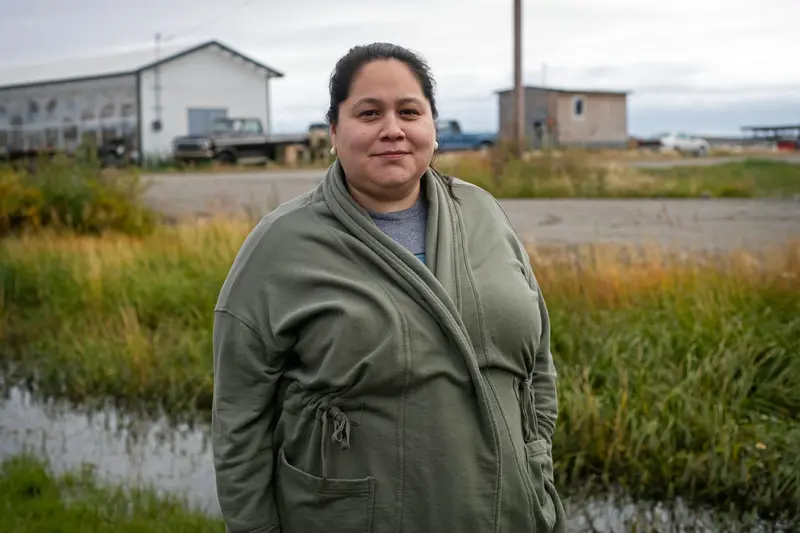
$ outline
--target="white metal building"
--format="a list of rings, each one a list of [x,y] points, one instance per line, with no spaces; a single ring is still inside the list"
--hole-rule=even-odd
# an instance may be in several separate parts
[[[266,133],[271,133],[270,80],[284,75],[216,40],[209,40],[195,45],[138,51],[58,62],[53,64],[19,67],[0,71],[0,148],[23,150],[54,148],[71,152],[84,140],[100,144],[105,139],[122,136],[136,150],[148,159],[169,156],[172,140],[176,136],[203,132],[212,119],[221,116],[257,117],[262,121]]]

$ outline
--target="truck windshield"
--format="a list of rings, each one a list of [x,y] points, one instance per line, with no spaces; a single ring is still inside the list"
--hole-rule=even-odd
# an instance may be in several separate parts
[[[246,132],[249,133],[262,133],[263,129],[261,123],[258,119],[217,119],[212,126],[212,133]]]
[[[221,119],[215,121],[212,126],[212,133],[222,133],[231,131],[234,129],[233,125],[233,121],[228,119]]]

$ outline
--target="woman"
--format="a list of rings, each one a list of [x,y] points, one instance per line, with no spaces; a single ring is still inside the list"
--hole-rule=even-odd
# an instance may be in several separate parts
[[[565,512],[553,485],[551,444],[557,412],[554,364],[550,352],[549,316],[524,248],[494,198],[477,187],[440,175],[429,167],[436,147],[434,121],[437,116],[431,76],[424,61],[401,47],[381,43],[354,48],[338,62],[330,82],[329,124],[335,160],[318,188],[283,205],[263,218],[245,241],[222,288],[215,311],[213,445],[220,507],[230,533],[537,532],[565,531]]]

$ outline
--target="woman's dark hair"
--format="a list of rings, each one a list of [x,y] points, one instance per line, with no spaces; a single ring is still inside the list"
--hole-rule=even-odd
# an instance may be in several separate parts
[[[380,42],[365,45],[355,46],[339,59],[331,76],[329,85],[330,103],[326,116],[328,123],[332,125],[338,124],[339,112],[341,103],[348,98],[349,92],[355,77],[366,64],[376,60],[395,60],[403,62],[412,72],[418,81],[424,95],[429,102],[434,120],[438,119],[438,112],[435,99],[434,80],[427,62],[418,54],[398,45]],[[439,173],[447,186],[451,196],[455,199],[452,186],[452,177]]]

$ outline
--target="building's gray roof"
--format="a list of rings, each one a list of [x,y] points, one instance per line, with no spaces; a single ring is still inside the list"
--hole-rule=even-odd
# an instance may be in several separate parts
[[[94,79],[134,74],[211,46],[215,46],[268,72],[271,77],[282,77],[283,73],[269,67],[216,40],[209,40],[191,45],[185,43],[181,45],[162,45],[157,58],[155,46],[147,48],[111,54],[82,57],[43,64],[21,66],[0,70],[0,89],[31,86],[86,79]]]
[[[622,96],[630,94],[631,91],[619,90],[589,89],[574,89],[545,86],[525,85],[524,88],[527,89],[538,90],[551,92],[571,94],[586,94],[609,95],[615,95]],[[496,91],[497,94],[504,94],[513,92],[513,88],[511,89],[505,89]]]

